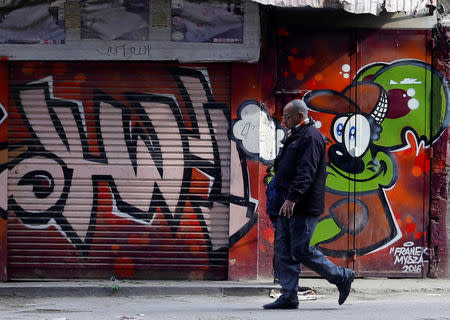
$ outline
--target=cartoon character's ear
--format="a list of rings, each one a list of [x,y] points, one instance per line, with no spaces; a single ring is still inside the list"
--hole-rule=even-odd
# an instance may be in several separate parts
[[[336,91],[332,90],[315,90],[307,93],[303,98],[304,101],[309,108],[315,111],[327,113],[339,114],[343,114],[351,112],[354,112],[358,110],[357,106],[347,97]]]
[[[346,87],[342,93],[350,99],[356,99],[356,103],[358,107],[362,113],[369,114],[373,117],[376,118],[377,115],[380,119],[380,123],[383,120],[387,110],[387,98],[385,93],[381,86],[377,84],[373,83],[368,83],[362,82],[355,85],[353,85]],[[385,101],[383,106],[380,105],[380,101]],[[385,99],[381,98],[385,95]]]

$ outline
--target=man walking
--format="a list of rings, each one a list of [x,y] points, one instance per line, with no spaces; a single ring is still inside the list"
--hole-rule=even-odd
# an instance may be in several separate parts
[[[279,282],[282,288],[281,295],[275,302],[264,305],[264,309],[293,309],[298,308],[298,282],[302,264],[314,271],[331,283],[337,286],[339,293],[338,304],[343,304],[348,296],[355,274],[353,270],[337,266],[330,261],[315,247],[311,248],[309,244],[320,215],[324,209],[324,202],[326,171],[325,147],[324,140],[318,129],[314,125],[314,120],[308,117],[308,110],[303,100],[295,99],[286,104],[283,110],[283,121],[288,130],[286,140],[280,154],[275,161],[275,185],[276,193],[275,210],[279,210],[274,250],[277,261],[277,267]]]

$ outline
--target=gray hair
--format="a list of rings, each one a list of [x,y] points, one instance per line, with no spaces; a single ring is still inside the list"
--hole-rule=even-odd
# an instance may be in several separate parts
[[[308,115],[308,109],[304,101],[299,99],[295,99],[290,102],[291,105],[292,103],[293,111],[295,112],[302,113],[306,118]]]

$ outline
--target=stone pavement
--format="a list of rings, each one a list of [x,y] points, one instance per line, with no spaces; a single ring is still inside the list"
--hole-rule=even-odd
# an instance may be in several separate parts
[[[6,282],[0,283],[0,296],[33,297],[85,296],[148,296],[155,295],[159,296],[170,295],[218,295],[237,296],[268,295],[271,290],[277,291],[280,287],[267,280],[245,281],[181,281],[125,280],[106,281],[100,280],[86,280],[82,281],[50,281],[28,282]],[[416,279],[356,278],[352,286],[352,294],[361,296],[370,295],[384,295],[409,293],[440,294],[450,294],[450,278],[438,279]],[[335,286],[320,278],[300,278],[299,285],[304,290],[311,289],[318,294],[338,294]]]

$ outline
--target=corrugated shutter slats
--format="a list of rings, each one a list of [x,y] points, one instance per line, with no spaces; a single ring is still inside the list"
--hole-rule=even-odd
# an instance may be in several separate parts
[[[9,205],[8,234],[8,273],[11,279],[58,278],[103,278],[112,276],[128,278],[162,279],[167,278],[187,279],[191,278],[226,279],[228,238],[230,143],[227,134],[229,126],[230,78],[228,65],[188,66],[157,63],[123,63],[66,62],[49,63],[12,63],[10,73],[10,114],[8,126],[9,159],[8,188]]]

